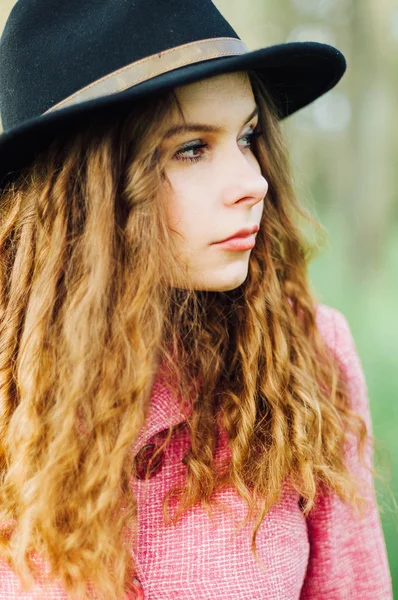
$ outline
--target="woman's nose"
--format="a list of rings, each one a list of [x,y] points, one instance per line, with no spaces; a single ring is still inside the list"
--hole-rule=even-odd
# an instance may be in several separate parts
[[[253,154],[245,155],[239,148],[233,157],[230,154],[230,160],[228,166],[224,172],[223,198],[226,203],[233,203],[245,201],[247,203],[256,204],[264,199],[268,191],[268,182],[262,174],[260,166],[257,160]]]

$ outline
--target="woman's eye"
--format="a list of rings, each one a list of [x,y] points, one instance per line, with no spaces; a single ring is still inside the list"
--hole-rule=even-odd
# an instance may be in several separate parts
[[[202,143],[199,141],[191,142],[183,146],[173,155],[173,159],[194,163],[198,162],[204,158],[207,150],[208,150],[208,144]],[[252,148],[253,142],[258,138],[263,135],[263,132],[259,130],[250,129],[239,141],[240,143],[243,139],[243,148]]]
[[[182,147],[174,155],[175,160],[180,160],[194,162],[198,162],[203,156],[203,151],[207,146],[207,144],[203,144],[199,142],[195,142],[197,143],[192,143]]]
[[[261,130],[251,130],[240,139],[244,140],[246,142],[245,147],[250,149],[254,141],[263,135],[263,133]]]

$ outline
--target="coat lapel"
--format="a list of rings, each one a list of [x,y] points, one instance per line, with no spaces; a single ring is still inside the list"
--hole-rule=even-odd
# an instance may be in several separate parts
[[[151,398],[148,412],[145,423],[136,441],[133,446],[133,454],[136,455],[141,448],[154,436],[159,433],[186,421],[190,414],[192,409],[187,408],[181,409],[179,398],[174,394],[170,390],[164,381],[162,368],[160,368],[154,382],[151,393]]]

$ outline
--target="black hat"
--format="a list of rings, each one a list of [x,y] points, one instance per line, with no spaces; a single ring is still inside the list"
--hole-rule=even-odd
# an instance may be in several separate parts
[[[345,72],[346,64],[343,55],[333,47],[313,42],[289,43],[271,46],[250,52],[210,0],[18,0],[9,17],[0,41],[0,108],[4,132],[0,137],[0,183],[12,177],[12,173],[25,166],[58,135],[93,111],[126,107],[137,99],[221,73],[255,70],[266,84],[276,104],[281,119],[295,112],[335,86]]]

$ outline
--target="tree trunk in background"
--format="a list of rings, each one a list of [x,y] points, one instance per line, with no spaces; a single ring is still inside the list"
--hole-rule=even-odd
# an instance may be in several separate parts
[[[16,2],[16,0],[3,0],[1,1],[0,10],[0,35],[3,30],[6,21],[11,10]]]
[[[397,98],[391,76],[394,72],[385,40],[389,32],[389,15],[392,11],[390,0],[381,2],[376,8],[370,0],[354,0],[355,16],[351,23],[352,49],[350,65],[352,82],[351,93],[353,112],[350,140],[353,163],[352,176],[348,183],[348,192],[352,188],[347,199],[353,207],[348,214],[356,244],[352,251],[353,271],[360,279],[367,273],[376,274],[381,265],[383,244],[389,232],[394,203],[395,167],[393,157],[396,153],[397,121],[396,110],[398,106]]]

